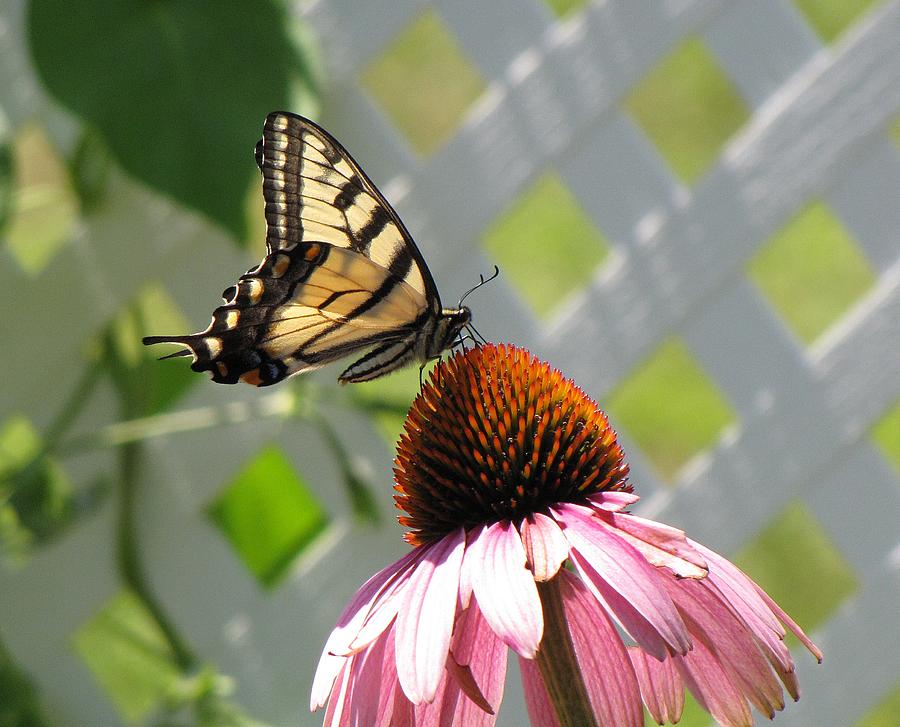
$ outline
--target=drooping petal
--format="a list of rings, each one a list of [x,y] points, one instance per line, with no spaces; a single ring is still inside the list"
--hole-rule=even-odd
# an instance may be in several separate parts
[[[534,656],[543,633],[543,613],[533,576],[526,566],[525,550],[518,532],[509,520],[490,525],[482,532],[474,547],[466,550],[466,557],[479,558],[481,564],[472,567],[474,594],[483,615],[496,634],[511,648],[521,655],[530,658]]]
[[[483,531],[487,526],[480,525],[466,531],[466,551],[460,573],[459,595],[460,609],[464,610],[469,607],[473,586],[473,571],[481,567],[481,559],[479,542]]]
[[[706,558],[710,571],[708,580],[715,584],[725,599],[748,623],[752,623],[772,633],[780,640],[786,635],[784,628],[756,592],[751,579],[726,559],[699,543],[688,538],[688,542]]]
[[[748,624],[752,624],[751,613],[758,623],[765,624],[766,630],[753,629],[757,637],[769,643],[773,633],[780,642],[786,636],[782,623],[790,629],[820,663],[822,659],[822,653],[797,624],[751,579],[732,563],[708,548],[688,539],[689,543],[697,549],[706,559],[710,566],[710,579],[724,595],[727,602],[736,609]],[[794,666],[788,654],[787,662],[782,661],[782,667],[789,670]],[[779,645],[772,644],[773,652],[780,653]]]
[[[643,649],[658,659],[664,659],[670,654],[670,648],[654,626],[624,597],[611,587],[606,582],[577,551],[573,550],[570,556],[572,564],[592,594],[622,628]]]
[[[744,696],[748,698],[760,712],[771,719],[776,712],[784,708],[784,698],[780,685],[752,636],[740,620],[708,591],[692,580],[677,581],[673,579],[670,584],[669,591],[682,614],[695,641],[702,640],[715,655],[732,682]]]
[[[551,702],[538,667],[533,659],[518,658],[526,705],[531,724],[543,727],[560,727],[555,710]]]
[[[344,665],[346,655],[353,651],[349,647],[371,612],[384,599],[388,599],[404,585],[406,576],[422,553],[417,548],[372,576],[356,593],[339,617],[335,628],[326,640],[313,682],[310,709],[314,711],[324,705],[328,700],[337,676]]]
[[[520,529],[527,560],[536,581],[547,581],[556,575],[563,562],[567,559],[569,551],[569,544],[556,522],[549,517],[541,513],[535,513],[523,520]]]
[[[415,706],[408,699],[398,681],[394,689],[392,717],[388,727],[422,727],[416,723]]]
[[[460,615],[451,650],[453,657],[457,663],[468,667],[482,695],[494,713],[498,712],[503,696],[507,665],[507,647],[496,635],[484,617],[477,605],[473,604],[467,611]]]
[[[344,710],[347,705],[348,691],[350,679],[350,670],[354,657],[343,657],[341,661],[341,668],[334,681],[332,690],[328,699],[322,727],[341,727]]]
[[[586,516],[583,509],[562,504],[557,510],[565,526],[564,534],[574,550],[571,560],[579,569],[595,596],[607,605],[622,625],[641,647],[661,659],[668,653],[648,631],[648,624],[675,653],[686,653],[690,648],[690,638],[683,622],[661,582],[663,578],[672,577],[652,567],[636,549],[599,524],[593,514]],[[641,615],[641,619],[634,619],[634,613]],[[616,598],[609,591],[614,591],[620,598]],[[631,608],[622,608],[623,602]],[[590,567],[584,568],[586,562]]]
[[[637,550],[654,566],[668,568],[681,578],[705,578],[708,571],[705,559],[689,544],[683,531],[666,525],[632,515],[615,513],[600,513],[599,521],[610,524],[617,534]]]
[[[390,651],[389,656],[393,656],[392,640],[389,631],[374,642],[364,651],[356,655],[352,667],[347,703],[344,708],[344,722],[353,725],[376,725],[384,723],[379,717],[387,708],[387,700],[383,695],[392,693],[396,682],[396,672],[389,663],[386,671],[385,651]]]
[[[691,652],[683,656],[676,655],[672,658],[682,677],[696,700],[724,727],[752,727],[753,723],[747,702],[733,683],[714,655],[702,640],[697,639]]]
[[[753,585],[758,594],[763,600],[773,613],[801,642],[816,659],[818,663],[822,663],[823,655],[821,651],[808,637],[800,627],[767,593],[754,582]]]
[[[684,703],[684,683],[672,659],[668,658],[660,661],[646,653],[638,647],[629,647],[628,653],[638,680],[643,701],[654,720],[661,725],[667,723],[675,724],[681,719]]]
[[[417,563],[410,577],[397,615],[395,637],[398,678],[408,698],[415,704],[432,701],[443,673],[452,632],[458,597],[459,578],[465,542],[464,533],[461,529],[429,546],[420,546],[429,549]]]
[[[600,509],[612,512],[618,512],[635,503],[640,500],[639,496],[633,493],[622,491],[605,490],[594,494],[587,498],[591,505]]]
[[[624,645],[615,627],[604,610],[579,579],[567,571],[560,571],[560,587],[570,634],[581,674],[599,725],[614,725],[618,727],[642,727],[644,723],[639,686]]]
[[[496,712],[502,698],[503,684],[505,679],[507,647],[495,635],[479,612],[476,605],[472,604],[470,608],[458,617],[445,675],[440,684],[433,702],[415,706],[416,727],[493,727],[496,721]]]

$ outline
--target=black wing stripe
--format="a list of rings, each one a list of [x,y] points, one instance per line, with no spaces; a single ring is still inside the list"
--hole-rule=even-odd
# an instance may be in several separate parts
[[[394,343],[388,343],[374,349],[346,369],[340,376],[340,380],[357,382],[374,379],[397,368],[410,358],[412,350],[415,344],[415,338],[411,337]],[[395,352],[387,358],[380,358],[389,352],[391,348],[395,348]]]
[[[299,194],[302,199],[318,198],[342,211],[348,211],[346,234],[339,240],[325,239],[331,242],[370,255],[369,245],[378,250],[370,257],[383,266],[393,253],[394,248],[405,246],[412,248],[413,262],[419,273],[406,277],[409,284],[424,294],[431,309],[441,310],[440,299],[432,277],[413,240],[394,210],[344,147],[327,132],[305,118],[285,112],[273,112],[266,119],[263,137],[265,153],[271,148],[273,162],[290,168],[289,156],[294,158],[292,174],[300,175],[287,184],[284,179],[285,174],[280,174],[281,179],[264,182],[264,187],[272,187],[274,192]],[[274,222],[281,228],[269,242],[272,250],[291,243],[295,240],[289,232],[291,224],[279,219]],[[380,231],[371,219],[373,213],[382,207],[389,217]],[[305,239],[312,239],[316,235],[307,222],[303,224]],[[264,177],[269,162],[264,157]],[[361,201],[361,196],[369,196],[371,200]],[[359,233],[371,224],[364,236]]]
[[[374,210],[369,220],[359,231],[356,235],[357,244],[361,250],[368,251],[371,244],[385,228],[390,221],[390,217],[386,210],[382,207],[378,205]],[[413,258],[410,255],[410,264]]]
[[[341,325],[345,325],[377,305],[389,295],[397,285],[404,281],[412,269],[414,259],[411,250],[404,245],[397,253],[391,262],[388,268],[391,274],[387,277],[377,290],[373,291],[370,297],[343,317],[343,320],[336,322],[326,330],[319,333],[309,339],[295,355],[300,357],[304,349],[327,335]],[[430,315],[432,311],[426,308],[425,312],[420,317]]]

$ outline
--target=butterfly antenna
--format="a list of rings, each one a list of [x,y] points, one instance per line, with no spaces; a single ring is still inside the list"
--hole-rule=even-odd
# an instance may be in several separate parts
[[[466,327],[467,332],[467,336],[474,342],[476,346],[485,345],[489,343],[485,338],[470,322]]]
[[[458,308],[462,306],[463,303],[470,294],[481,287],[499,276],[499,267],[494,264],[494,272],[487,278],[480,274],[479,277],[479,283],[474,286],[464,293],[461,297],[458,304]]]

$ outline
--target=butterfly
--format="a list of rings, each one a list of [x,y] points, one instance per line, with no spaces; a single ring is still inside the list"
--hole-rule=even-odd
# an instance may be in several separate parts
[[[393,208],[342,145],[314,122],[289,112],[270,112],[254,154],[263,178],[267,256],[222,293],[224,304],[215,309],[208,329],[194,334],[144,337],[143,344],[176,343],[186,348],[164,358],[193,355],[192,370],[209,372],[215,382],[232,384],[240,381],[257,386],[273,385],[292,375],[312,370],[346,356],[367,351],[340,374],[339,382],[367,382],[416,360],[422,365],[451,347],[472,318],[468,307],[444,308],[431,274],[414,241]]]

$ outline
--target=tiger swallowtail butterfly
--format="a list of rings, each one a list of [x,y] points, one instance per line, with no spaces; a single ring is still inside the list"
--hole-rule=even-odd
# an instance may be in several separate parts
[[[331,135],[310,120],[288,112],[272,112],[266,117],[262,138],[256,145],[256,161],[262,174],[267,228],[265,258],[223,293],[224,304],[215,309],[207,330],[188,335],[144,337],[143,344],[176,343],[186,347],[170,356],[193,356],[192,370],[209,372],[215,382],[232,384],[240,381],[263,387],[350,355],[368,351],[339,375],[341,383],[373,380],[413,361],[423,364],[450,347],[472,318],[468,307],[444,308],[425,261],[399,216],[347,151]]]

